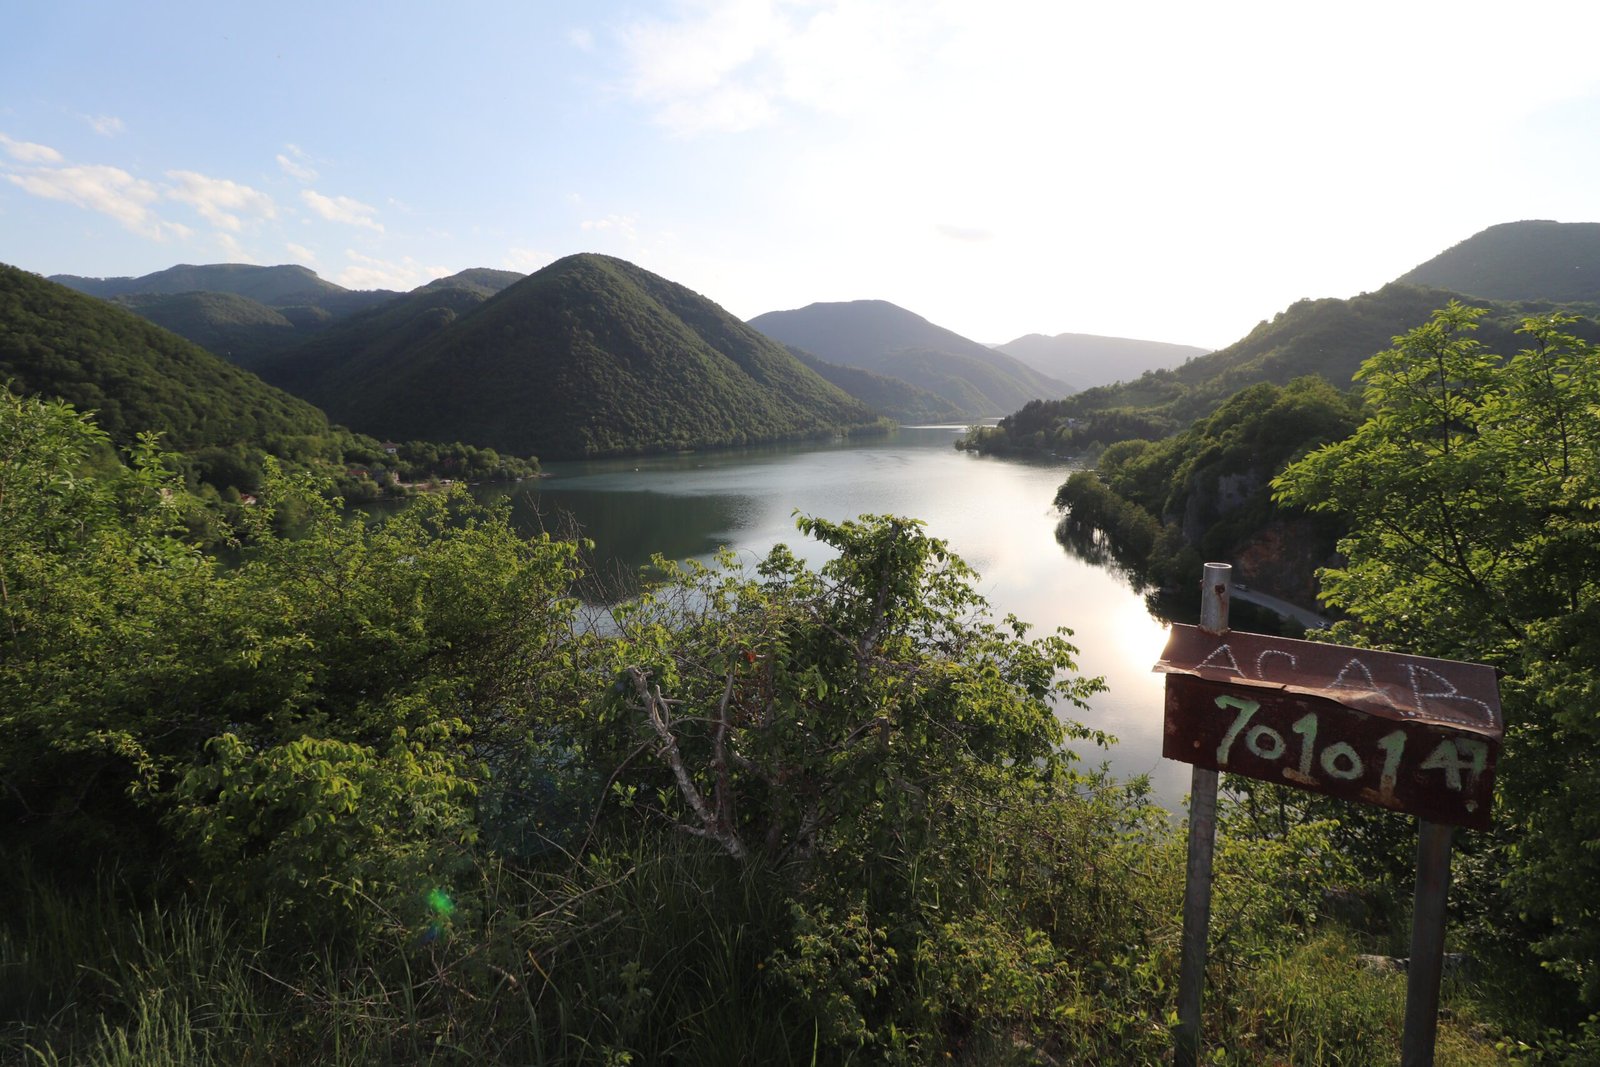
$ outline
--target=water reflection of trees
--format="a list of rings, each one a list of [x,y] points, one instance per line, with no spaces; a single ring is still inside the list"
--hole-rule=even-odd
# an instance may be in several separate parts
[[[1140,566],[1107,532],[1082,523],[1073,523],[1069,512],[1056,526],[1055,537],[1067,553],[1076,559],[1105,570],[1126,581],[1134,591],[1143,595],[1146,608],[1153,617],[1165,623],[1199,624],[1199,599],[1192,590],[1160,585],[1149,571]],[[1281,617],[1271,610],[1240,600],[1234,600],[1231,606],[1230,619],[1232,628],[1260,633],[1292,637],[1304,637],[1305,629],[1299,622]]]
[[[1137,592],[1146,592],[1152,583],[1149,576],[1130,553],[1119,546],[1107,532],[1074,520],[1069,512],[1058,522],[1055,532],[1056,539],[1072,557],[1112,573],[1126,582]]]

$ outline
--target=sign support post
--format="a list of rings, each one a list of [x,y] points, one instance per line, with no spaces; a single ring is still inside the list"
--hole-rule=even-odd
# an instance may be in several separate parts
[[[1402,1067],[1432,1067],[1434,1058],[1443,956],[1446,896],[1449,884],[1452,827],[1420,819],[1411,945],[1407,974],[1407,994],[1402,1047]]]
[[[1163,756],[1193,765],[1193,773],[1174,1062],[1191,1067],[1200,1061],[1201,1009],[1210,910],[1218,775],[1221,771],[1417,816],[1419,828],[1413,924],[1402,1049],[1402,1067],[1428,1067],[1434,1058],[1453,827],[1486,830],[1490,826],[1496,765],[1504,731],[1495,671],[1487,665],[1233,631],[1227,628],[1228,565],[1207,564],[1201,627],[1174,623],[1156,671],[1166,674]]]
[[[1199,1052],[1201,1029],[1201,1009],[1210,915],[1218,781],[1218,771],[1196,765],[1192,768],[1185,895],[1178,998],[1178,1024],[1174,1030],[1176,1067],[1196,1067]],[[1228,631],[1228,597],[1232,565],[1221,563],[1208,563],[1203,566],[1201,629],[1218,636]]]

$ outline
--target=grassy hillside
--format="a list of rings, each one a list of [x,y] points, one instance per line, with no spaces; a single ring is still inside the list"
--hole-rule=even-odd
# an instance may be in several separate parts
[[[786,350],[695,293],[623,261],[594,254],[563,258],[450,322],[444,312],[402,326],[426,337],[396,338],[313,372],[302,362],[296,388],[357,429],[381,435],[463,440],[547,458],[737,445],[867,425],[875,421],[866,408],[796,361]]]
[[[1495,225],[1458,244],[1401,276],[1400,283],[1440,288],[1498,301],[1546,300],[1564,303],[1600,302],[1600,223],[1565,223],[1537,220]]]
[[[750,325],[783,343],[804,349],[827,361],[901,379],[937,395],[968,417],[995,415],[1012,410],[1032,399],[1061,397],[1072,391],[1070,386],[1037,371],[1014,358],[940,327],[913,313],[883,300],[865,300],[839,303],[816,303],[801,309],[766,313],[750,320]]]
[[[169,445],[180,450],[263,441],[274,436],[327,433],[327,420],[313,405],[285,393],[195,345],[127,311],[12,267],[0,265],[0,379],[9,379],[14,390],[25,394],[58,397],[95,414],[98,423],[118,445],[130,444],[140,430],[160,431]]]

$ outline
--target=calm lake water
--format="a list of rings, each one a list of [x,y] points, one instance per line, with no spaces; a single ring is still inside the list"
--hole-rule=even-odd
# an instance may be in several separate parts
[[[753,561],[781,541],[813,564],[825,559],[825,550],[795,530],[795,511],[838,521],[868,512],[916,517],[980,573],[979,588],[999,617],[1011,613],[1044,632],[1063,625],[1073,630],[1081,672],[1104,677],[1111,689],[1095,698],[1090,712],[1067,713],[1120,739],[1109,753],[1088,745],[1079,748],[1087,761],[1108,760],[1119,777],[1148,773],[1158,799],[1174,808],[1188,788],[1189,768],[1160,759],[1163,677],[1150,672],[1165,642],[1165,629],[1121,576],[1070,554],[1053,538],[1057,515],[1050,503],[1069,466],[972,456],[955,450],[952,442],[965,427],[907,427],[890,436],[845,442],[619,460],[546,464],[548,478],[486,493],[511,497],[514,517],[523,528],[565,532],[568,518],[593,542],[600,565],[635,570],[655,551],[671,558],[708,560],[722,544]]]

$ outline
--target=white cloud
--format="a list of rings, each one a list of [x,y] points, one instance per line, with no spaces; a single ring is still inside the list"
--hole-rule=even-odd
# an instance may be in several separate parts
[[[569,30],[567,34],[567,40],[574,47],[583,52],[593,52],[595,44],[594,35],[589,29],[578,27]]]
[[[238,241],[230,232],[218,232],[215,236],[218,244],[222,249],[228,262],[239,263],[258,263],[257,259],[243,248]]]
[[[502,262],[505,269],[530,273],[552,262],[554,258],[550,253],[540,250],[518,247],[509,248]]]
[[[301,261],[308,264],[315,263],[317,257],[315,253],[310,249],[302,245],[288,241],[285,246],[292,256]]]
[[[286,144],[284,153],[277,154],[275,158],[281,169],[290,176],[305,182],[313,181],[319,176],[317,171],[309,165],[309,156],[295,144]]]
[[[620,37],[629,70],[626,89],[636,99],[653,107],[657,123],[680,135],[742,132],[772,123],[789,104],[841,114],[873,103],[904,80],[902,68],[909,57],[926,49],[946,6],[913,0],[702,0],[679,4],[676,19],[644,18],[623,27]]]
[[[581,230],[589,231],[608,232],[617,234],[631,240],[636,239],[636,217],[613,214],[599,219],[585,220],[580,223]]]
[[[375,218],[376,208],[345,196],[329,197],[310,189],[302,191],[302,199],[316,214],[329,221],[368,228],[380,233],[384,232],[384,227]]]
[[[0,133],[0,147],[14,159],[24,163],[35,164],[55,164],[63,162],[63,158],[59,152],[52,148],[41,144],[15,140]]]
[[[174,170],[165,173],[175,184],[166,190],[169,198],[191,205],[204,218],[218,228],[239,233],[244,226],[242,215],[263,219],[276,217],[276,205],[269,196],[250,187],[225,179],[212,178],[195,172]]]
[[[448,268],[436,266],[424,267],[408,256],[398,261],[387,261],[364,255],[348,248],[344,253],[350,265],[335,278],[338,284],[351,289],[387,289],[403,291],[412,289],[433,279],[446,276],[452,272]]]
[[[85,116],[85,119],[96,133],[109,137],[121,134],[125,128],[123,121],[118,117],[105,115]]]
[[[108,166],[75,166],[53,169],[38,169],[3,176],[9,181],[33,195],[70,204],[110,216],[135,233],[158,240],[171,236],[186,237],[193,233],[188,227],[160,220],[150,208],[160,197],[160,189],[151,182],[136,178],[120,168]]]
[[[984,242],[992,240],[995,236],[992,232],[986,229],[974,227],[966,227],[947,224],[938,224],[935,228],[939,234],[952,240],[964,242]]]

